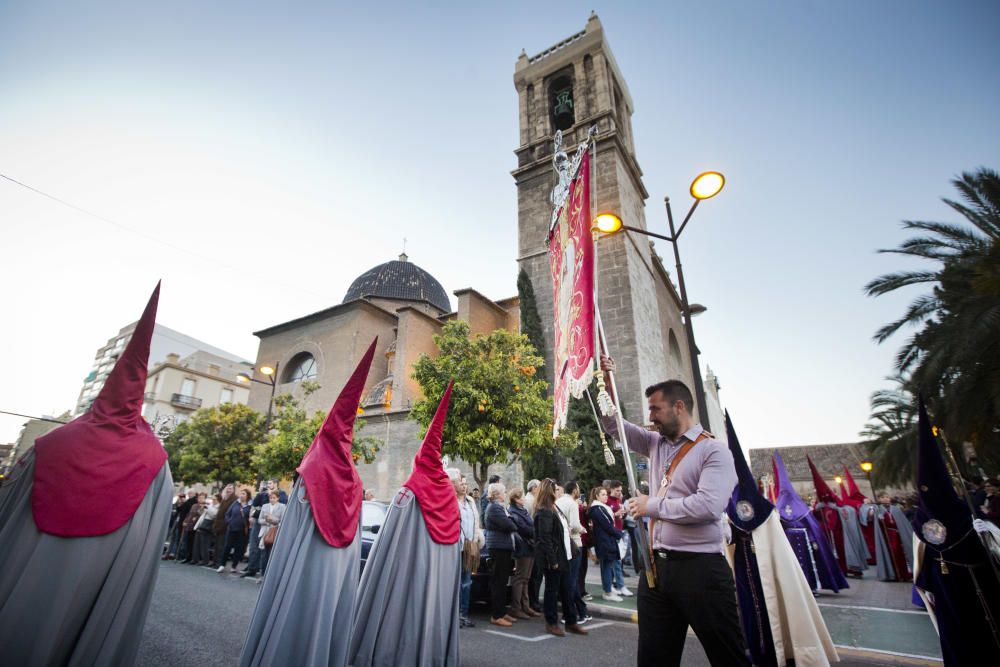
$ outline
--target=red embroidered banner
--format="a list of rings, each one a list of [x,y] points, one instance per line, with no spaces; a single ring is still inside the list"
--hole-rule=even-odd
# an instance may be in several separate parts
[[[556,216],[557,220],[550,237],[549,258],[554,290],[553,310],[554,318],[554,385],[553,389],[554,411],[553,436],[558,435],[559,430],[565,425],[570,394],[579,398],[592,380],[595,338],[594,325],[595,318],[593,289],[594,283],[594,252],[591,228],[590,179],[589,151],[582,156],[577,173],[570,186],[569,194]]]

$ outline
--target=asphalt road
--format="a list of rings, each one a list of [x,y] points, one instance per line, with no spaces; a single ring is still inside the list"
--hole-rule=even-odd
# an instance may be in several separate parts
[[[212,569],[167,562],[162,562],[138,657],[138,664],[143,666],[186,665],[231,667],[236,664],[260,588],[253,580],[217,573]],[[634,665],[637,629],[634,624],[597,618],[586,626],[592,631],[588,637],[570,636],[559,638],[546,634],[541,620],[523,621],[508,629],[490,625],[485,607],[480,606],[472,611],[477,627],[461,630],[461,665],[471,667],[509,667],[513,665],[553,664],[582,666]],[[842,655],[841,666],[919,664],[881,655]],[[684,666],[708,666],[708,661],[696,638],[689,634],[683,661]]]

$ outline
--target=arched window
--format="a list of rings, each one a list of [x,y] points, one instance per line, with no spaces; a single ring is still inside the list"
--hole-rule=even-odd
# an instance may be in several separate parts
[[[303,352],[292,358],[285,376],[285,383],[297,382],[314,379],[317,375],[317,371],[315,358],[309,353]]]

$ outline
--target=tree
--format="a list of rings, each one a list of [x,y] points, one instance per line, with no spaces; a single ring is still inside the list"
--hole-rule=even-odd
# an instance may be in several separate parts
[[[327,417],[327,412],[317,410],[311,417],[292,394],[282,394],[275,398],[271,432],[266,441],[257,445],[254,457],[254,467],[261,475],[280,478],[291,478]],[[365,426],[365,421],[359,418],[355,421],[352,454],[355,462],[361,459],[370,464],[383,443],[380,439],[371,436],[359,437],[357,432]],[[303,400],[320,388],[317,382],[304,381],[301,386]]]
[[[547,384],[536,371],[542,361],[526,336],[499,329],[487,335],[470,336],[469,324],[461,321],[450,321],[434,339],[440,353],[435,359],[423,354],[414,365],[413,376],[421,388],[424,398],[414,404],[411,417],[427,428],[450,379],[455,381],[443,436],[443,454],[463,459],[471,465],[476,483],[484,490],[489,464],[509,462],[552,443],[552,402],[546,395]]]
[[[864,438],[873,458],[872,483],[877,486],[901,485],[915,478],[917,432],[916,427],[917,410],[915,398],[907,388],[907,379],[900,375],[885,378],[896,383],[896,388],[879,390],[873,393],[870,400],[872,413],[871,418],[860,435]]]
[[[880,328],[874,339],[881,344],[906,325],[920,328],[897,353],[896,370],[909,376],[908,389],[923,394],[940,425],[954,444],[965,440],[974,444],[981,464],[994,471],[1000,463],[1000,279],[1000,177],[995,171],[983,168],[974,173],[964,173],[952,182],[966,203],[943,199],[946,204],[963,216],[970,225],[904,220],[903,227],[923,234],[903,242],[898,248],[878,251],[919,258],[937,264],[932,270],[901,271],[880,276],[865,287],[868,296],[877,296],[914,285],[931,284],[931,293],[918,296],[900,318]]]
[[[181,423],[164,439],[171,469],[178,478],[189,482],[210,481],[220,485],[236,481],[250,481],[256,477],[251,461],[255,446],[264,438],[264,416],[243,404],[227,403],[210,408],[200,409],[188,420]]]
[[[606,479],[617,479],[625,484],[627,479],[622,455],[613,438],[606,435],[608,445],[615,457],[614,466],[608,466],[604,457],[604,449],[593,411],[586,397],[578,399],[571,397],[567,418],[567,428],[577,434],[578,445],[568,451],[568,458],[573,470],[574,476],[581,488],[581,494],[589,494],[590,489],[600,484]]]

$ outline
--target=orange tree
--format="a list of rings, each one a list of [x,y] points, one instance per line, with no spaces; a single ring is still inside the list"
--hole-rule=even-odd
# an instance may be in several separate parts
[[[472,336],[467,322],[451,321],[433,338],[441,354],[432,358],[423,354],[413,366],[413,375],[425,397],[414,404],[411,414],[426,430],[450,379],[455,381],[444,431],[442,450],[445,455],[460,458],[470,464],[477,485],[485,490],[489,464],[507,464],[530,452],[552,446],[552,400],[547,395],[548,383],[536,372],[544,360],[525,337],[500,328],[487,335]],[[575,434],[567,433],[560,440],[575,441]]]

